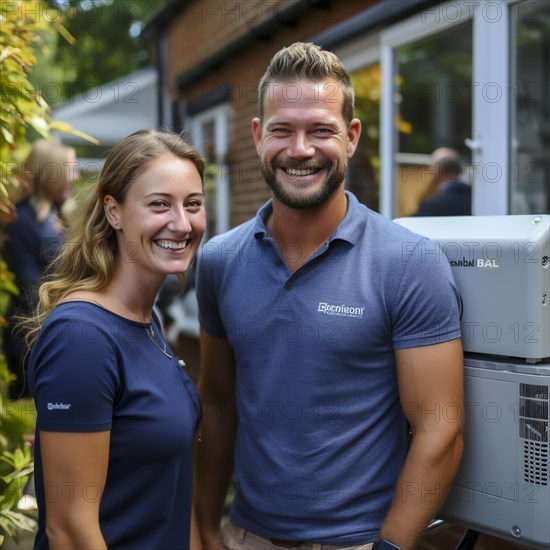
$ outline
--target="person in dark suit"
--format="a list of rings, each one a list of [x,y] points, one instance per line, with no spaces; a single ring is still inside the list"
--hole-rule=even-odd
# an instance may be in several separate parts
[[[432,154],[432,167],[434,174],[434,180],[430,188],[434,193],[423,199],[415,216],[446,216],[471,215],[471,186],[460,180],[462,169],[460,155],[455,149],[443,147],[435,150]]]

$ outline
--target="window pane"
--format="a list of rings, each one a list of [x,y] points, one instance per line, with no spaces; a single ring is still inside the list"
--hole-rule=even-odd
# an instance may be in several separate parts
[[[514,52],[511,102],[512,130],[513,135],[512,142],[511,201],[511,214],[546,213],[550,212],[550,154],[549,150],[550,128],[550,3],[541,1],[526,0],[513,7],[511,21]]]
[[[396,64],[395,79],[398,92],[395,98],[396,104],[396,128],[398,132],[397,152],[428,154],[436,148],[443,146],[455,148],[464,156],[469,156],[469,152],[464,144],[464,139],[471,136],[472,72],[472,22],[467,22],[408,45],[396,49]]]
[[[443,147],[455,149],[461,155],[463,163],[471,164],[471,152],[465,145],[464,140],[471,137],[472,119],[472,22],[468,21],[412,43],[400,47],[395,50],[394,84],[395,88],[394,102],[396,151],[395,168],[396,193],[395,212],[397,216],[408,216],[417,212],[420,202],[435,192],[434,173],[430,166],[430,154],[436,149]],[[468,179],[466,173],[463,178]]]

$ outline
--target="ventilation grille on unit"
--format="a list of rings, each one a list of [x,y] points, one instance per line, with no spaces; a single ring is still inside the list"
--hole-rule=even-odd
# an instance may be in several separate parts
[[[520,437],[524,439],[523,445],[524,463],[524,482],[548,486],[549,475],[549,386],[520,384],[519,415],[519,425]]]

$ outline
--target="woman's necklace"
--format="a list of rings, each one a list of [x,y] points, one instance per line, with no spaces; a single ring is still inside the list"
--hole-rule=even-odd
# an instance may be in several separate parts
[[[142,323],[146,331],[146,333],[149,338],[153,343],[164,355],[170,359],[174,358],[169,354],[167,352],[167,345],[165,341],[161,338],[163,346],[162,349],[155,339],[155,335],[152,323],[148,324]]]
[[[164,355],[170,359],[175,359],[181,367],[185,367],[185,363],[182,359],[177,359],[171,355],[167,351],[167,345],[162,336],[160,336],[163,346],[164,347],[160,347],[155,338],[155,334],[152,322],[149,325],[142,323],[145,329],[147,335],[152,342]]]

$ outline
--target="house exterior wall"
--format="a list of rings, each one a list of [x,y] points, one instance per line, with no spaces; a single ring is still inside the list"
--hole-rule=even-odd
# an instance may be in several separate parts
[[[173,83],[179,74],[192,67],[243,33],[249,28],[260,21],[273,15],[273,12],[285,4],[285,0],[251,1],[242,0],[229,2],[217,0],[218,1],[193,1],[182,15],[172,23],[168,33],[168,47],[170,52],[169,69],[169,78]]]
[[[366,178],[353,180],[351,167],[347,184],[367,205],[389,218],[407,215],[416,210],[423,182],[396,179],[396,170],[404,170],[402,156],[416,155],[412,165],[426,164],[432,149],[447,145],[460,151],[472,186],[472,215],[536,214],[548,212],[550,197],[547,184],[550,168],[545,151],[548,75],[542,51],[547,47],[549,4],[533,0],[496,0],[489,3],[465,1],[411,0],[404,1],[354,0],[173,0],[145,31],[162,45],[162,80],[174,104],[175,128],[190,129],[202,144],[201,136],[211,109],[224,98],[225,119],[214,124],[224,127],[224,149],[215,159],[217,163],[228,161],[226,194],[232,202],[223,215],[224,228],[230,210],[232,226],[250,217],[268,194],[258,172],[257,160],[250,131],[250,120],[256,113],[256,85],[270,58],[280,47],[297,40],[313,40],[337,52],[354,78],[368,81],[369,91],[358,95],[358,114],[366,123],[360,151],[370,164]],[[459,90],[459,97],[445,95],[447,90]],[[228,112],[231,118],[231,131],[225,132]],[[414,134],[414,140],[405,140],[403,134]],[[371,92],[379,95],[377,106]],[[490,88],[496,96],[485,93]]]

